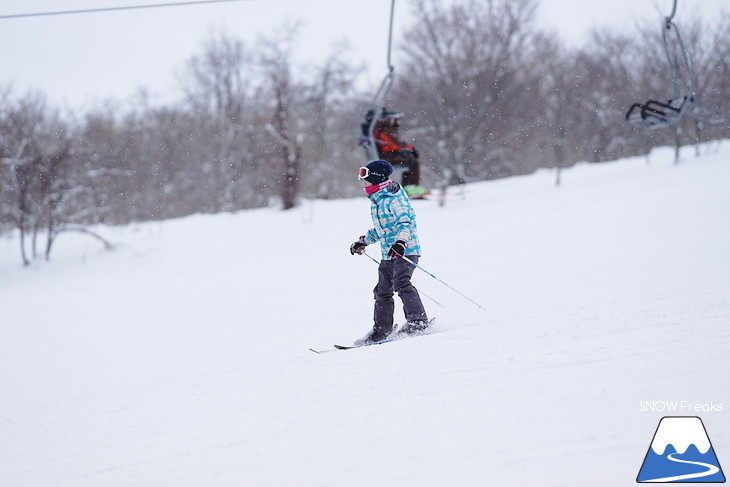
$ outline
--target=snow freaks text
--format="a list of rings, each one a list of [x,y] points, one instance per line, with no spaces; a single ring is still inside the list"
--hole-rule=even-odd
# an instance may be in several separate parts
[[[640,412],[662,412],[686,414],[690,414],[704,412],[715,412],[719,413],[724,411],[724,404],[712,402],[706,403],[698,403],[684,400],[678,401],[670,401],[660,400],[658,401],[640,401],[639,406]]]

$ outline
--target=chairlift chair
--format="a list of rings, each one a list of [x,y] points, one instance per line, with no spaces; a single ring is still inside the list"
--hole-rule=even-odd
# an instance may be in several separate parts
[[[669,126],[679,121],[687,106],[689,101],[688,97],[684,97],[678,100],[669,100],[666,104],[655,100],[648,100],[645,104],[637,103],[633,104],[626,115],[626,119],[635,126],[643,128],[651,128]]]
[[[671,15],[665,18],[662,30],[662,37],[673,90],[672,96],[666,103],[651,99],[644,103],[636,103],[632,105],[626,115],[627,121],[640,128],[654,128],[670,126],[678,122],[685,113],[694,118],[711,123],[722,123],[724,118],[710,112],[695,103],[696,91],[696,77],[691,60],[688,55],[678,29],[672,20],[676,12],[677,0],[674,0]],[[684,65],[684,69],[688,86],[684,94],[680,90],[681,71],[678,57]],[[670,46],[669,33],[673,33],[679,56],[672,58]]]

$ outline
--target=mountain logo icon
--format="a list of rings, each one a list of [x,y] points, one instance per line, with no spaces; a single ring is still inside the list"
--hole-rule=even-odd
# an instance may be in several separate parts
[[[723,472],[702,421],[699,417],[668,417],[661,418],[636,480],[639,483],[663,483],[676,482],[699,483],[724,483],[726,479]]]

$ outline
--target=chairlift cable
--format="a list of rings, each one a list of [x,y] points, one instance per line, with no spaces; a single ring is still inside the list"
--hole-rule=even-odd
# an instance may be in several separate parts
[[[253,0],[192,0],[194,1],[167,3],[147,4],[141,5],[112,7],[59,11],[54,11],[16,14],[0,15],[0,20],[35,17],[42,17],[62,15],[68,15],[117,11],[171,7],[220,3],[248,1]]]
[[[370,108],[366,117],[367,121],[361,124],[360,144],[363,148],[368,161],[380,158],[376,141],[374,137],[374,129],[379,115],[378,111],[384,108],[384,105],[394,80],[394,67],[391,61],[392,41],[394,18],[395,0],[391,0],[388,41],[387,46],[387,63],[388,71],[372,100]],[[368,115],[371,118],[367,119]]]

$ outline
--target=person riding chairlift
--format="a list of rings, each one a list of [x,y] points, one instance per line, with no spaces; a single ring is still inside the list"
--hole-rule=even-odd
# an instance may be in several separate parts
[[[398,133],[402,116],[400,112],[384,110],[374,127],[373,136],[376,142],[380,158],[388,162],[395,167],[406,168],[402,180],[402,185],[409,196],[420,196],[426,193],[425,189],[420,185],[420,167],[419,154],[414,146],[403,141]]]

